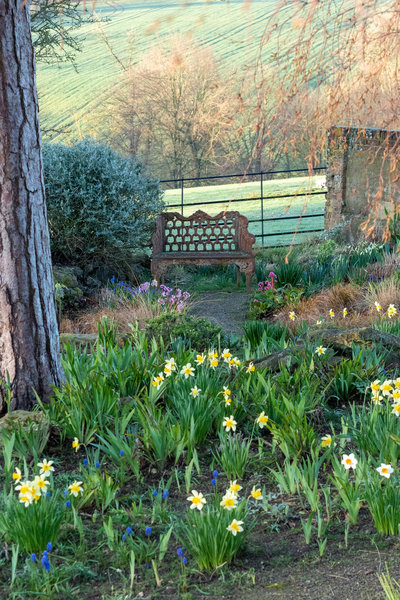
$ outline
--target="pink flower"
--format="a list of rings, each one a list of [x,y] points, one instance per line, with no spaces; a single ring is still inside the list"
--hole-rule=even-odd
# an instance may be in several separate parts
[[[271,271],[268,276],[270,278],[277,278],[276,274],[275,273]]]
[[[258,300],[256,299],[254,299],[254,303],[258,302]]]

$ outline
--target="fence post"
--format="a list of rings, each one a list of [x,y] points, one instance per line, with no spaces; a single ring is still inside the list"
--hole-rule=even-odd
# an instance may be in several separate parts
[[[184,180],[182,176],[181,181],[181,213],[183,217],[184,203],[184,197],[183,199],[184,193]]]
[[[263,172],[261,171],[260,177],[260,181],[261,195],[260,193],[261,199],[261,232],[262,246],[264,249],[264,215],[263,194]]]

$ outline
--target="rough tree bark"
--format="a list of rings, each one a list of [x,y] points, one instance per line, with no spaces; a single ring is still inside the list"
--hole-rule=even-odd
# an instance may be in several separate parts
[[[35,63],[30,26],[29,2],[18,0],[0,0],[0,379],[4,382],[8,372],[12,387],[11,409],[31,409],[35,401],[34,389],[41,399],[49,396],[52,384],[59,384],[63,377],[61,364],[55,302],[42,166],[41,147],[35,74]],[[5,412],[4,384],[0,392],[0,414]]]

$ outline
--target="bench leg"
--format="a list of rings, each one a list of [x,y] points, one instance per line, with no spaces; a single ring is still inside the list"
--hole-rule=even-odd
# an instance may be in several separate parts
[[[238,288],[240,287],[241,279],[241,273],[239,265],[236,266],[237,275],[236,280],[236,284]]]
[[[251,280],[252,282],[253,272],[251,271],[247,271],[245,275],[246,277],[246,284],[247,292],[251,293]]]

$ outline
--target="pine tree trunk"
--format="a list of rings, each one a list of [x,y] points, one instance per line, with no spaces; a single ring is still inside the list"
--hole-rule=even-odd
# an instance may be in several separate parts
[[[35,74],[35,62],[30,27],[29,2],[25,3],[20,0],[0,0],[0,378],[4,383],[0,394],[0,414],[5,411],[4,381],[8,373],[12,387],[11,409],[31,409],[35,401],[34,390],[42,400],[48,398],[52,384],[60,384],[63,376],[61,364],[55,302],[42,166],[41,147]]]

